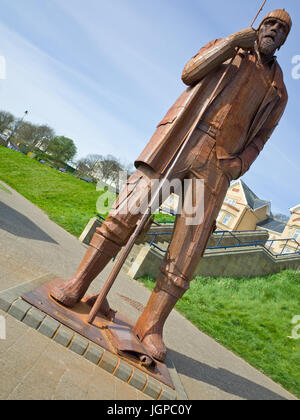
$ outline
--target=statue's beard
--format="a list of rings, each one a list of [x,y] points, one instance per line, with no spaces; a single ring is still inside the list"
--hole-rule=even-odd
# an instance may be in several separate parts
[[[273,39],[269,37],[265,37],[260,41],[259,45],[259,49],[260,53],[266,56],[269,56],[274,55],[274,54],[276,50],[277,49]]]

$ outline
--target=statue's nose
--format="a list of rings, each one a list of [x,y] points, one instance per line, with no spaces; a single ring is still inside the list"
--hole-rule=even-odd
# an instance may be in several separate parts
[[[278,31],[280,27],[280,23],[276,22],[271,29],[271,31],[275,32],[276,34],[277,32]]]

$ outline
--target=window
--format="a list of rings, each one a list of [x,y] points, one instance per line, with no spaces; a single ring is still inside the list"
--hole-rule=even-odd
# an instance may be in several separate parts
[[[230,220],[231,220],[231,216],[228,214],[227,213],[222,222],[222,224],[226,226],[228,225]]]
[[[294,237],[293,235],[293,239],[298,240],[299,239],[300,241],[300,231],[298,228],[295,232]]]
[[[236,200],[231,199],[229,198],[225,198],[224,203],[228,204],[234,207],[235,207],[236,203]]]
[[[220,222],[221,220],[221,219],[223,212],[220,212],[217,218],[217,222]]]
[[[167,204],[168,206],[172,207],[174,203],[175,200],[173,196],[169,197]]]

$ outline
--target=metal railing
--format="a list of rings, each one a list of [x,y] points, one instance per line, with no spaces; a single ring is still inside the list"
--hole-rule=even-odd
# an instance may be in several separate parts
[[[283,242],[284,244],[284,246],[282,246],[282,250],[280,254],[277,255],[279,256],[286,255],[290,255],[299,254],[300,256],[300,244],[298,243],[296,239],[292,238],[290,239],[284,239],[270,240],[266,242],[269,243],[270,243],[268,250],[270,251],[272,247],[274,242]],[[295,250],[294,252],[288,251],[290,252],[284,253],[284,252],[292,242],[293,245],[290,245],[294,248],[295,246]]]
[[[99,214],[96,215],[96,216],[101,222],[105,222],[106,219],[104,218]]]
[[[221,236],[218,240],[217,244],[214,246],[207,247],[206,250],[226,249],[230,249],[252,247],[257,247],[259,246],[264,248],[274,257],[287,256],[296,255],[300,255],[300,245],[295,239],[291,238],[287,239],[266,240],[243,241],[239,239],[236,235],[236,233],[256,233],[259,231],[216,231],[215,234],[220,234]],[[146,237],[147,236],[153,236],[150,246],[164,253],[167,251],[159,247],[156,243],[159,237],[164,236],[172,235],[172,232],[166,232],[162,233],[156,232],[151,233],[147,233]],[[276,253],[271,250],[275,242],[280,242],[284,244],[280,253]],[[227,240],[229,235],[231,237],[238,242],[232,245],[228,244],[221,244],[227,234]],[[293,243],[294,252],[290,251],[285,253],[285,251],[290,243]]]
[[[249,230],[247,231],[216,231],[213,233],[221,235],[216,245],[215,246],[207,247],[206,250],[227,249],[241,248],[250,247],[257,247],[259,246],[264,248],[274,257],[278,257],[296,255],[300,255],[300,245],[295,238],[266,240],[243,241],[238,238],[235,234],[241,234],[252,233],[263,232],[263,230],[255,231]],[[151,247],[156,249],[163,253],[166,253],[166,250],[159,247],[156,243],[159,237],[167,236],[171,236],[174,232],[150,232],[145,235],[148,236],[153,236],[153,238],[149,244]],[[277,253],[273,252],[273,247],[274,243],[279,243],[283,243],[281,252]],[[222,240],[223,242],[225,237],[227,240],[229,236],[238,242],[232,245],[226,244],[222,244]],[[163,226],[167,224],[173,224],[176,222],[168,221],[161,222],[156,222],[156,224]],[[97,214],[97,217],[102,221],[106,221],[101,215]],[[293,250],[293,251],[289,248],[289,244]],[[288,248],[289,252],[285,252]]]
[[[175,221],[169,220],[171,221],[155,221],[155,224],[160,225],[164,225],[168,224],[173,225],[175,224]],[[100,214],[97,214],[96,217],[102,222],[103,222],[107,219],[103,218]]]
[[[156,240],[157,242],[158,237],[163,236],[169,236],[173,234],[173,232],[167,232],[163,233],[147,233],[146,236],[153,236],[153,238],[149,245],[153,248],[157,249],[162,252],[164,253],[167,251],[160,248],[160,247],[156,245]]]

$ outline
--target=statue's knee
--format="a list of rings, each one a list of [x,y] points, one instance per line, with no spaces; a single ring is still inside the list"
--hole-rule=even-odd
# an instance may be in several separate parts
[[[121,248],[121,246],[108,238],[104,236],[101,233],[97,232],[93,235],[91,242],[90,241],[90,246],[96,249],[101,253],[111,258],[112,258],[116,257],[119,252]]]
[[[135,223],[128,221],[123,221],[115,217],[111,217],[110,215],[100,228],[97,228],[97,233],[114,242],[120,246],[124,246],[127,242],[132,234],[136,225],[136,221]]]
[[[157,286],[162,290],[163,290],[177,298],[181,298],[190,287],[190,280],[186,278],[182,275],[180,275],[166,271],[162,267],[159,275],[157,279]]]

